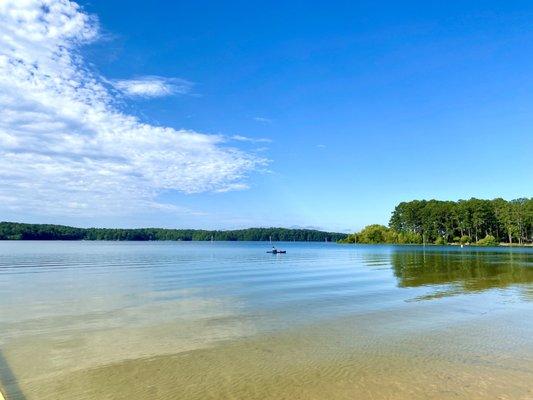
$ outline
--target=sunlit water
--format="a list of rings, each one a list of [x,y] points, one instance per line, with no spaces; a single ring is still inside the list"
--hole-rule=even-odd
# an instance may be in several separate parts
[[[533,251],[529,249],[502,249],[372,246],[284,243],[285,255],[268,255],[265,243],[107,242],[0,242],[0,388],[9,400],[166,399],[533,399]]]

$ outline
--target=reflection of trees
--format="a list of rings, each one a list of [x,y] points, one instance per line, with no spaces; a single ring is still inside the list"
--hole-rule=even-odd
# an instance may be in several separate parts
[[[491,253],[470,251],[466,252],[440,252],[404,251],[400,250],[391,254],[392,267],[400,287],[415,287],[427,285],[446,285],[450,286],[436,296],[449,295],[467,292],[473,292],[496,288],[505,288],[512,285],[521,285],[533,283],[533,268],[530,264],[533,260],[533,255],[525,253],[509,253],[497,252]],[[531,299],[531,296],[524,296],[527,298]],[[531,288],[525,288],[527,292]]]

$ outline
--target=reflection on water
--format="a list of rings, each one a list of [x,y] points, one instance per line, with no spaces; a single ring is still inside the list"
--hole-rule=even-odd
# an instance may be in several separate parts
[[[262,243],[222,243],[0,242],[0,386],[10,400],[162,399],[367,398],[530,398],[533,360],[533,251],[525,249],[469,249],[286,243],[287,255],[268,255]]]
[[[508,252],[483,252],[475,251],[436,252],[428,251],[401,251],[393,252],[390,259],[394,273],[400,287],[431,286],[434,292],[424,298],[431,298],[442,296],[455,295],[492,289],[502,289],[514,286],[523,289],[524,299],[532,300],[531,295],[531,289],[533,281],[533,265],[531,265],[533,258],[529,252],[520,253]]]

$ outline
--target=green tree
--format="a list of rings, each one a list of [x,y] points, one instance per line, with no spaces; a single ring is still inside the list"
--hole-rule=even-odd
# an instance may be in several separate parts
[[[491,235],[486,235],[484,238],[477,241],[476,244],[480,246],[497,246],[498,244],[498,243],[495,237]]]

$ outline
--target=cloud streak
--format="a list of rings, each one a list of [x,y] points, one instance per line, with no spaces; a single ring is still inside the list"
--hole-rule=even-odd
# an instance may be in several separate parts
[[[269,124],[272,123],[272,120],[268,118],[262,117],[254,117],[253,119],[258,122]]]
[[[268,138],[253,138],[240,135],[234,135],[229,139],[236,141],[254,143],[268,143],[272,142],[272,140]]]
[[[112,83],[114,87],[128,96],[133,97],[141,97],[145,98],[160,97],[178,94],[188,94],[192,88],[193,84],[189,81],[177,78],[168,78],[157,76],[146,76],[134,79],[126,80],[117,80]]]
[[[162,191],[173,190],[186,193],[217,192],[245,188],[247,175],[265,164],[266,160],[225,145],[224,137],[147,124],[115,107],[116,102],[104,79],[90,72],[78,50],[83,44],[98,39],[98,23],[95,17],[88,15],[75,3],[65,0],[0,0],[0,210],[52,214],[113,215],[136,212],[148,209],[181,211],[178,206],[158,203],[157,198]],[[158,92],[137,86],[137,93]]]

